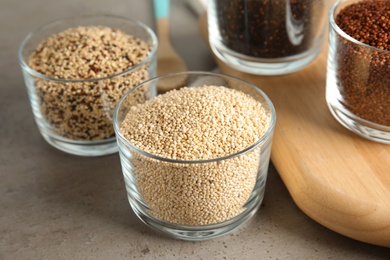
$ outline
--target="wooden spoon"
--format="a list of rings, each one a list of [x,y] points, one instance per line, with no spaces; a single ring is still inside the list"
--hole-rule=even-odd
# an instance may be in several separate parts
[[[157,63],[157,74],[158,76],[176,72],[181,72],[187,70],[185,63],[182,59],[173,48],[170,41],[169,32],[169,14],[170,0],[154,0],[154,9],[156,20],[157,34],[158,38]],[[158,88],[159,92],[163,92],[176,88],[177,82],[173,82],[168,79],[160,79],[158,83]]]

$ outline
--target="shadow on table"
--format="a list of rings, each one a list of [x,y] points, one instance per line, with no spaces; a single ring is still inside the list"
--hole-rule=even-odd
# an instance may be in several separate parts
[[[271,164],[265,196],[262,206],[259,211],[254,220],[255,223],[249,224],[258,226],[258,231],[265,232],[267,238],[267,233],[279,233],[284,235],[279,239],[284,240],[288,243],[303,245],[307,244],[316,252],[327,250],[331,249],[334,253],[347,252],[352,255],[354,251],[360,257],[365,255],[369,258],[378,257],[378,259],[387,259],[390,254],[390,249],[361,242],[344,236],[324,227],[307,216],[297,207],[273,166]]]

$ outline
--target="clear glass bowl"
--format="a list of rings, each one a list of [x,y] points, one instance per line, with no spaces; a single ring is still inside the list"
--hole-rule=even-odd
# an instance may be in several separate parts
[[[255,214],[263,199],[271,150],[272,140],[276,118],[275,110],[270,100],[260,89],[249,83],[230,76],[204,72],[184,72],[158,77],[147,81],[127,93],[118,104],[114,113],[114,126],[118,144],[121,163],[129,202],[136,215],[147,225],[165,234],[178,239],[187,240],[203,240],[223,235],[235,229]],[[138,148],[127,139],[121,129],[125,117],[139,101],[139,97],[147,97],[140,100],[150,100],[158,96],[156,86],[162,81],[170,82],[173,89],[179,89],[183,87],[197,87],[205,85],[217,86],[236,89],[249,95],[262,104],[266,112],[268,123],[265,134],[250,146],[236,153],[219,158],[203,160],[175,160],[154,155]],[[158,118],[160,113],[155,113]]]
[[[231,67],[247,73],[262,75],[279,75],[291,73],[300,70],[312,62],[318,55],[322,49],[327,27],[328,11],[331,5],[330,0],[304,0],[300,1],[278,0],[273,1],[253,0],[233,0],[229,1],[221,0],[210,0],[208,7],[208,24],[209,40],[212,51],[218,58]]]
[[[382,143],[390,144],[390,93],[389,89],[390,75],[390,51],[382,50],[363,43],[351,37],[347,34],[336,24],[335,19],[340,10],[351,4],[359,2],[355,0],[342,0],[336,2],[331,10],[329,20],[330,24],[329,33],[329,46],[327,70],[326,97],[328,106],[332,114],[338,122],[351,131],[361,136],[370,140]]]
[[[99,156],[117,152],[114,130],[112,124],[112,115],[116,104],[125,92],[146,80],[156,75],[156,61],[157,39],[153,31],[145,25],[137,21],[126,18],[108,15],[92,15],[88,16],[76,16],[54,21],[35,30],[26,37],[19,48],[18,57],[25,81],[34,117],[40,132],[47,142],[58,149],[71,154],[85,156]],[[141,62],[119,73],[101,77],[82,79],[55,78],[47,76],[29,66],[29,59],[31,55],[41,42],[53,35],[74,27],[103,26],[120,30],[127,34],[144,41],[150,45],[150,52]]]

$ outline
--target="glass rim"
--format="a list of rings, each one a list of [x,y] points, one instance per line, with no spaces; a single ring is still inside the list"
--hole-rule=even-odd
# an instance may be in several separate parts
[[[100,81],[109,79],[127,74],[150,62],[157,52],[158,42],[157,36],[152,29],[145,24],[137,20],[129,18],[122,16],[113,15],[109,14],[98,14],[94,15],[92,14],[90,15],[81,15],[71,16],[54,20],[33,29],[23,40],[18,49],[18,54],[17,54],[20,66],[30,74],[35,77],[50,81],[54,81],[64,83],[74,83],[89,82]],[[26,45],[31,38],[37,33],[47,28],[47,27],[74,19],[79,19],[81,20],[85,18],[106,18],[125,21],[138,26],[146,31],[150,35],[152,42],[151,46],[151,50],[147,57],[139,63],[121,72],[103,77],[96,78],[80,79],[72,79],[56,78],[42,74],[35,70],[30,67],[25,61],[22,53]]]
[[[336,8],[340,6],[340,4],[345,3],[352,0],[337,0],[333,5],[329,13],[329,22],[332,28],[341,36],[351,42],[357,45],[374,50],[380,52],[389,53],[390,55],[390,50],[379,49],[379,48],[369,45],[358,40],[349,35],[340,28],[335,21],[335,12]],[[360,0],[353,2],[355,3],[363,1],[364,0]]]
[[[127,145],[139,153],[149,158],[172,163],[185,164],[199,164],[208,163],[227,160],[248,153],[267,141],[273,134],[276,123],[276,112],[273,104],[269,97],[259,88],[253,84],[237,77],[220,73],[197,71],[188,71],[184,72],[177,72],[155,77],[141,83],[124,94],[115,107],[113,115],[113,124],[116,138],[118,138]],[[163,78],[179,76],[183,76],[184,75],[199,75],[229,78],[230,79],[236,80],[247,85],[259,93],[264,99],[269,108],[270,118],[270,123],[267,128],[267,131],[257,140],[249,146],[237,152],[225,156],[208,159],[194,160],[180,160],[168,158],[152,154],[141,149],[131,143],[124,137],[120,130],[120,126],[117,119],[121,105],[126,98],[132,93],[146,84],[150,84],[152,82]]]

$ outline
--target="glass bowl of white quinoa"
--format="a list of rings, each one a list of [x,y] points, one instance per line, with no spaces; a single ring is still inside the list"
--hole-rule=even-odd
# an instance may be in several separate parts
[[[202,240],[221,236],[237,228],[256,213],[263,199],[266,182],[276,115],[272,102],[259,88],[240,79],[228,75],[192,71],[166,75],[148,80],[130,91],[120,100],[114,112],[114,124],[124,178],[129,202],[136,215],[147,225],[169,236],[184,240]],[[154,91],[159,81],[171,82],[173,90],[158,94]],[[141,102],[138,97],[149,92],[148,97]]]
[[[120,99],[125,93],[142,82],[156,75],[156,59],[157,39],[153,31],[141,22],[127,18],[110,15],[82,15],[57,20],[42,26],[29,33],[18,49],[18,57],[25,81],[34,117],[39,130],[45,140],[53,146],[67,153],[84,156],[98,156],[118,152],[112,121],[113,110]]]

